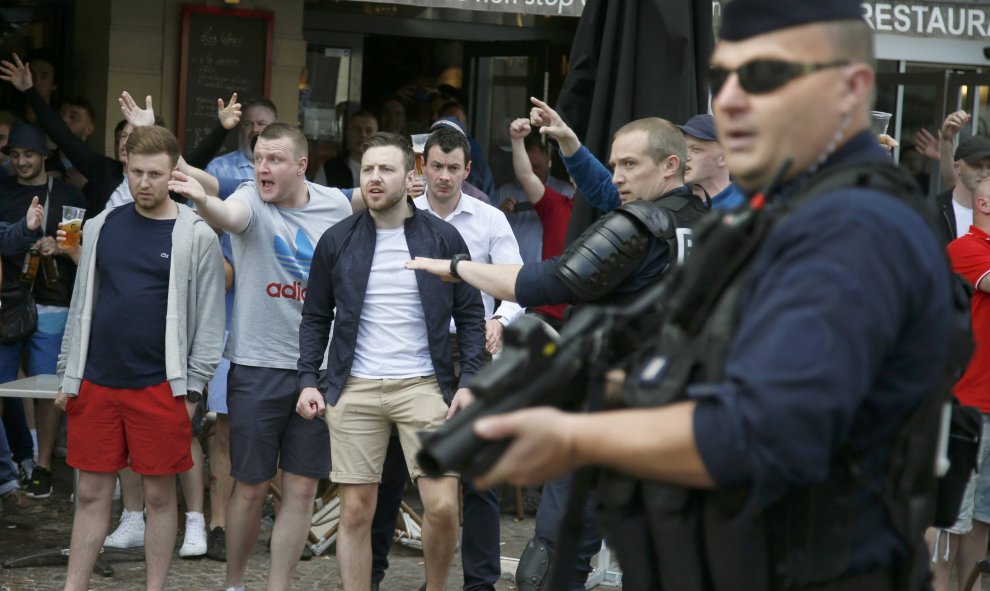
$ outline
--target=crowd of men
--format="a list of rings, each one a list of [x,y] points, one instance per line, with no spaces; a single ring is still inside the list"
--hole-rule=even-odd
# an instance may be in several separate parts
[[[856,2],[736,0],[727,5],[710,69],[712,110],[677,124],[654,116],[632,121],[616,130],[609,154],[594,155],[553,107],[533,97],[530,111],[509,124],[512,178],[499,187],[456,101],[439,106],[421,156],[402,132],[401,101],[387,100],[381,116],[359,109],[346,122],[346,144],[336,157],[316,162],[299,126],[278,121],[277,107],[265,98],[218,100],[216,128],[184,154],[147,99],[143,108],[124,91],[112,158],[84,143],[96,126],[91,106],[78,98],[51,106],[56,69],[45,55],[0,61],[0,76],[24,98],[19,119],[0,117],[5,180],[0,181],[0,251],[4,259],[0,383],[24,375],[57,374],[61,385],[55,403],[38,403],[32,431],[20,400],[6,399],[0,429],[0,486],[4,515],[39,514],[53,491],[51,468],[63,410],[67,417],[66,463],[79,472],[66,590],[86,589],[101,547],[145,547],[147,589],[164,589],[177,537],[176,474],[186,499],[181,558],[204,556],[226,562],[225,589],[242,591],[270,486],[278,484],[280,503],[272,534],[268,589],[288,589],[305,544],[321,479],[339,487],[338,565],[344,590],[377,589],[383,580],[399,505],[408,481],[414,482],[423,504],[424,590],[444,589],[457,545],[461,503],[464,589],[493,589],[501,574],[497,483],[545,484],[532,542],[521,559],[520,589],[547,589],[550,566],[559,557],[568,588],[583,589],[604,533],[618,552],[629,589],[923,589],[931,566],[936,589],[947,589],[953,563],[962,574],[986,554],[990,515],[990,476],[972,476],[955,525],[925,530],[933,460],[942,376],[967,365],[951,345],[955,317],[970,308],[956,300],[950,267],[971,283],[975,358],[953,391],[960,401],[987,413],[990,249],[990,139],[978,135],[954,144],[969,115],[953,112],[936,137],[919,135],[919,150],[940,161],[946,186],[933,216],[910,191],[868,127],[874,88],[872,37]],[[417,460],[421,438],[475,403],[471,379],[499,359],[505,328],[528,314],[568,336],[568,318],[589,305],[632,306],[662,282],[670,283],[668,322],[631,348],[608,378],[627,410],[575,414],[541,407],[483,419],[474,426],[478,437],[513,440],[489,473],[472,482],[453,472],[427,474]],[[602,488],[588,497],[573,545],[557,538],[577,468],[602,467]],[[576,193],[603,215],[565,249],[564,239]],[[206,522],[204,453],[198,441],[205,409],[215,416],[209,451],[210,522]],[[85,208],[81,246],[59,224],[67,207]],[[570,182],[550,176],[551,144],[558,149]],[[112,499],[119,476],[124,510],[110,533]],[[216,157],[229,131],[237,129],[237,149]],[[37,311],[33,326],[10,314],[27,306]]]

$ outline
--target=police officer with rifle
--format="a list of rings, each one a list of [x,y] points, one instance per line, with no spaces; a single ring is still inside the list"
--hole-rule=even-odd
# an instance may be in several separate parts
[[[477,376],[481,401],[464,420],[473,422],[474,434],[448,426],[474,455],[447,458],[487,487],[497,482],[537,483],[584,466],[602,467],[601,495],[607,536],[619,556],[625,589],[715,589],[921,590],[927,587],[927,556],[922,534],[934,517],[935,460],[940,420],[952,384],[965,366],[970,348],[966,294],[952,275],[916,186],[894,166],[869,131],[869,114],[874,94],[873,37],[855,0],[734,0],[726,5],[710,72],[715,117],[729,167],[737,183],[751,195],[748,207],[698,226],[691,258],[650,294],[623,310],[599,311],[578,340],[587,359],[573,359],[577,347],[566,340],[540,343],[539,333],[505,336],[532,343],[529,354],[541,357],[538,384],[515,395],[490,383],[499,366]],[[648,344],[631,360],[619,410],[575,415],[547,407],[490,415],[541,402],[574,409],[576,393],[565,385],[608,347],[611,329],[634,335],[623,315],[629,310],[663,317]],[[424,456],[450,448],[439,439],[424,446]]]

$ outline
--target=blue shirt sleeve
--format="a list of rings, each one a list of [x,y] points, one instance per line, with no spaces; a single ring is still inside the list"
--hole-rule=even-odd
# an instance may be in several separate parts
[[[941,353],[931,344],[948,339],[948,272],[936,241],[919,216],[890,197],[864,191],[848,191],[838,198],[822,197],[802,209],[771,235],[757,256],[740,304],[740,322],[727,357],[725,383],[693,385],[687,393],[698,402],[693,421],[696,440],[703,462],[719,487],[750,486],[748,511],[766,507],[790,488],[825,480],[833,458],[843,444],[867,453],[889,454],[888,446],[904,416],[934,387]]]
[[[352,199],[353,194],[355,189],[351,188],[340,188],[339,190],[342,192],[348,201],[349,203]]]
[[[526,308],[546,305],[569,304],[576,303],[578,300],[576,296],[560,279],[555,273],[558,256],[544,261],[524,264],[517,277],[515,288],[516,299],[519,305]]]
[[[565,167],[574,180],[579,191],[592,206],[606,213],[618,208],[621,204],[618,190],[611,181],[612,176],[609,171],[584,145],[573,155],[569,157],[562,157]]]

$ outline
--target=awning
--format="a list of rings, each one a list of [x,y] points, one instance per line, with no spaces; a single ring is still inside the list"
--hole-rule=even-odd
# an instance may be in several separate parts
[[[414,6],[421,8],[450,8],[491,12],[499,12],[548,16],[580,17],[585,4],[585,0],[365,0],[363,1]]]

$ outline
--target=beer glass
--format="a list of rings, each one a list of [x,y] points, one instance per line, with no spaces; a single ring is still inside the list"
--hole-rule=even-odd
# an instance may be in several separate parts
[[[415,134],[410,136],[412,143],[413,150],[416,156],[416,174],[423,177],[424,157],[425,144],[430,134]]]
[[[66,235],[62,247],[66,249],[73,249],[78,247],[80,243],[81,231],[85,209],[71,206],[63,206],[63,212],[62,221],[59,225],[59,229],[63,230]]]

